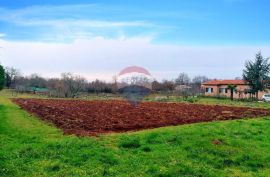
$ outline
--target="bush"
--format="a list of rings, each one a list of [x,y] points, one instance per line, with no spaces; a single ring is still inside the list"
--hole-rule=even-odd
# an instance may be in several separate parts
[[[198,102],[199,99],[195,97],[190,97],[186,99],[187,102],[192,103]]]
[[[224,100],[229,100],[230,98],[226,96],[222,95],[209,96],[203,95],[199,95],[198,98],[214,98]]]
[[[237,101],[246,102],[255,102],[260,101],[258,99],[254,98],[239,98],[241,99],[237,99]]]

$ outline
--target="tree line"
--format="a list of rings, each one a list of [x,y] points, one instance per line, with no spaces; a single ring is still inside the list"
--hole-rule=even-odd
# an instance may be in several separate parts
[[[52,97],[68,97],[75,98],[81,93],[85,92],[90,93],[96,93],[98,94],[103,92],[106,93],[113,93],[115,89],[114,88],[114,84],[110,83],[107,83],[103,81],[97,80],[90,82],[87,81],[84,77],[70,73],[62,73],[60,78],[45,78],[37,74],[32,74],[29,76],[23,76],[19,70],[12,67],[7,67],[4,72],[5,77],[4,86],[8,89],[13,89],[18,92],[32,92],[36,93],[41,91],[47,94]]]
[[[62,73],[60,78],[45,78],[37,74],[32,74],[29,76],[23,76],[20,71],[21,70],[11,67],[7,67],[4,69],[2,65],[2,88],[13,89],[19,92],[39,92],[39,89],[47,89],[44,91],[48,92],[49,96],[56,97],[71,97],[73,98],[77,96],[81,93],[97,93],[95,94],[104,93],[117,93],[118,89],[117,87],[116,80],[112,82],[107,82],[96,79],[95,81],[89,82],[82,76],[69,73]],[[183,85],[190,86],[189,88],[193,89],[193,92],[200,93],[202,92],[201,88],[201,84],[209,79],[205,76],[196,76],[192,79],[185,73],[180,73],[176,79],[172,80],[164,80],[160,82],[155,80],[151,83],[153,92],[169,92],[174,91],[177,85]]]
[[[49,96],[56,97],[70,97],[74,98],[83,92],[100,94],[99,93],[117,93],[117,86],[116,81],[109,83],[97,79],[96,81],[88,82],[83,76],[76,75],[69,73],[63,73],[60,78],[51,78],[47,79],[37,74],[33,74],[29,76],[23,76],[19,70],[10,66],[5,68],[0,64],[0,90],[5,87],[9,89],[14,89],[19,92],[28,92],[26,91],[38,92],[40,88],[44,88],[48,90]],[[270,71],[270,67],[269,58],[264,58],[260,51],[256,55],[254,60],[248,60],[245,64],[245,68],[243,71],[243,78],[250,88],[248,93],[255,95],[258,99],[258,91],[265,91],[270,85],[270,79],[269,75]],[[204,92],[201,87],[201,83],[211,80],[205,76],[196,76],[192,79],[185,73],[180,73],[177,78],[173,80],[154,81],[150,84],[152,84],[152,91],[157,92],[162,92],[169,93],[176,90],[179,94],[186,95],[194,95],[199,94]],[[235,86],[232,85],[228,86],[229,90],[233,93]]]

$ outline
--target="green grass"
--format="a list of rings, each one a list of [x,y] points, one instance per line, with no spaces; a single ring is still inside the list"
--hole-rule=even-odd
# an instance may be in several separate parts
[[[132,176],[224,176],[270,176],[270,118],[264,118],[217,122],[193,124],[155,129],[123,134],[114,134],[106,136],[94,137],[80,137],[63,135],[62,131],[41,121],[37,118],[30,115],[11,102],[7,97],[0,97],[0,176],[20,177],[27,176]]]
[[[39,94],[25,93],[21,93],[14,91],[16,90],[9,89],[5,89],[0,92],[0,96],[11,98],[29,98],[46,99],[58,99],[73,100],[77,99],[82,100],[109,100],[114,99],[112,100],[118,99],[116,100],[123,99],[122,97],[116,94],[104,93],[94,94],[96,93],[83,93],[78,95],[78,97],[74,98],[64,98],[50,97],[46,95]]]
[[[209,98],[199,98],[197,103],[202,104],[218,104],[222,105],[237,106],[251,107],[260,108],[270,108],[270,102],[262,102],[254,101],[250,102],[244,101],[238,101],[236,100],[232,101],[229,99],[225,99]]]
[[[172,96],[170,96],[169,99],[165,99],[161,101],[168,102],[183,102],[188,103],[203,104],[218,105],[237,106],[251,107],[260,108],[270,108],[270,102],[254,101],[244,101],[236,100],[236,99],[232,101],[228,98],[229,99],[223,98],[222,99],[207,97],[199,97],[189,98],[189,100],[184,100],[180,97]],[[155,101],[155,97],[160,95],[151,95],[147,97],[144,99],[147,101]]]

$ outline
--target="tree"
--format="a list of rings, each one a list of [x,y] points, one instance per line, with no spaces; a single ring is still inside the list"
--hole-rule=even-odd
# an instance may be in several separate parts
[[[175,84],[172,82],[174,81],[164,80],[162,82],[163,91],[164,90],[169,92],[174,90]]]
[[[230,99],[233,100],[233,94],[236,88],[236,85],[232,85],[230,83],[227,87],[228,90],[229,88],[230,92]]]
[[[65,97],[70,97],[75,98],[78,94],[79,92],[83,91],[84,88],[86,84],[86,79],[82,78],[84,77],[74,75],[70,73],[63,73],[62,75],[62,79],[65,85],[66,90],[65,95]]]
[[[19,70],[12,67],[7,67],[5,68],[6,82],[6,87],[9,88],[14,88],[16,87],[16,83],[19,77],[21,77],[21,74]]]
[[[260,91],[264,91],[268,85],[269,83],[269,77],[268,75],[270,71],[270,66],[269,61],[268,63],[269,58],[264,58],[261,53],[262,52],[258,52],[256,55],[255,61],[247,61],[245,64],[245,68],[243,71],[243,79],[249,84],[251,92],[256,94],[256,98],[258,99],[258,92]]]
[[[175,79],[175,83],[179,85],[188,85],[190,83],[190,79],[188,75],[185,73],[180,73],[178,77]]]
[[[0,65],[0,89],[1,91],[4,87],[5,81],[5,71],[2,65]]]
[[[28,86],[32,87],[43,88],[45,88],[47,84],[47,83],[46,79],[45,79],[38,74],[31,74],[29,78],[28,79],[28,83],[29,81]]]
[[[163,90],[163,86],[162,83],[159,82],[155,80],[155,81],[152,82],[152,90],[157,92],[158,91],[162,91]]]
[[[162,83],[162,91],[165,92],[165,93],[167,97],[168,100],[171,94],[174,89],[175,85],[173,81],[165,80],[163,80]]]
[[[208,77],[199,75],[197,76],[196,76],[192,79],[192,83],[198,85],[200,85],[205,82],[210,80]]]
[[[64,97],[65,95],[65,85],[63,81],[64,80],[62,80],[58,78],[51,78],[49,79],[48,80],[46,86],[50,91],[50,96],[57,97]]]

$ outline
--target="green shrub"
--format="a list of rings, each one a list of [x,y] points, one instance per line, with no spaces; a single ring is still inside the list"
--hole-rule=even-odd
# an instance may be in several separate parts
[[[255,102],[260,101],[258,99],[254,98],[239,98],[241,99],[237,99],[237,101],[246,102]]]
[[[195,97],[190,97],[185,100],[190,103],[194,103],[199,101],[199,99]]]
[[[205,95],[200,95],[196,98],[214,98],[224,100],[229,100],[230,98],[226,96],[222,95],[209,96]]]

